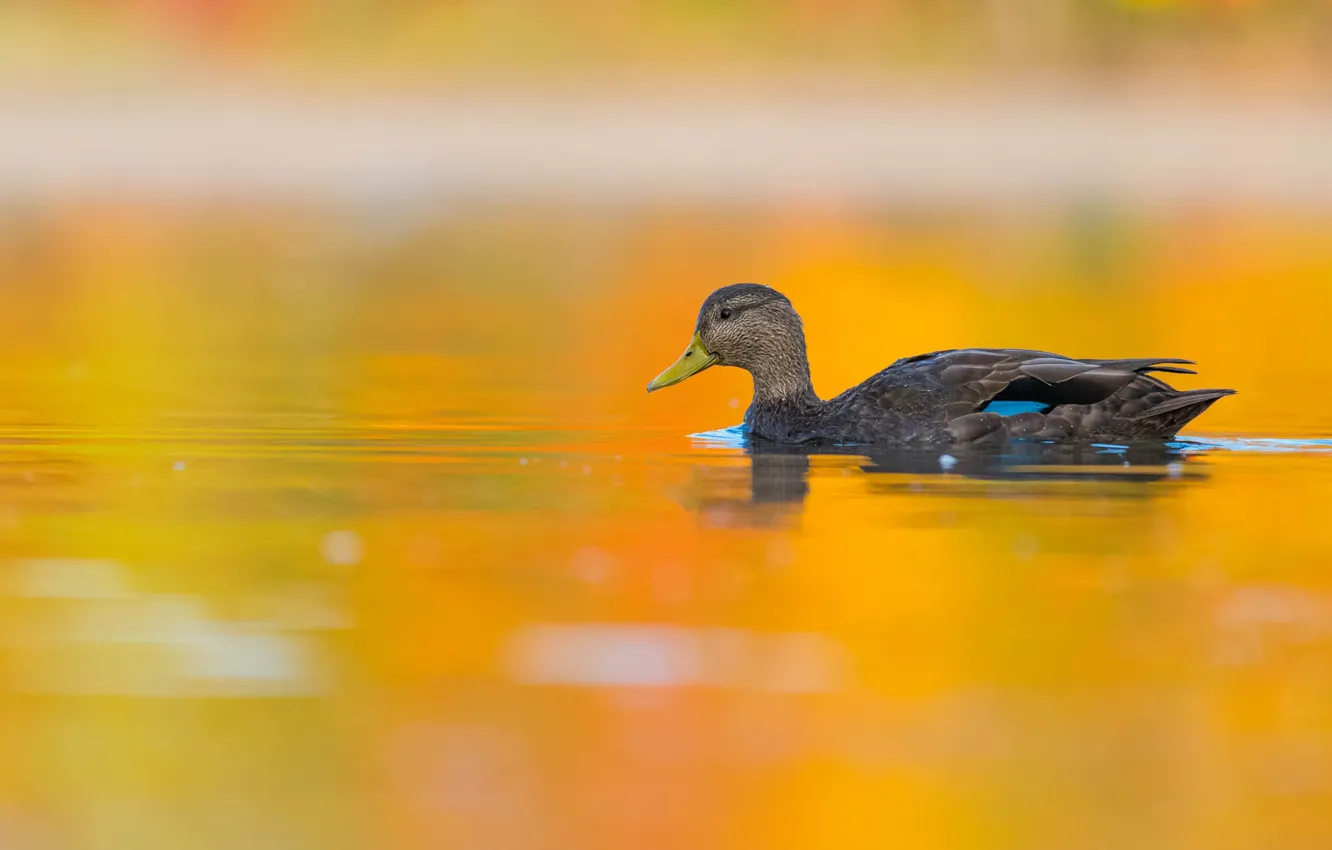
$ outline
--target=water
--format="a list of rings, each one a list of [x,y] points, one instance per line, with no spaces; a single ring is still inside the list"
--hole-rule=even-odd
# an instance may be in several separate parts
[[[1189,223],[1142,223],[1150,247],[1115,247],[1107,271],[1043,224],[1019,241],[995,222],[636,215],[435,214],[371,228],[339,214],[90,212],[32,219],[0,310],[0,609],[0,709],[7,731],[0,767],[0,844],[6,848],[861,847],[1321,847],[1332,843],[1332,590],[1327,505],[1332,504],[1332,419],[1318,355],[1332,258],[1297,219],[1221,233],[1226,262],[1188,255]],[[1091,355],[1184,355],[1203,361],[1198,383],[1240,387],[1172,445],[880,451],[845,446],[813,453],[750,445],[733,429],[746,401],[744,377],[718,369],[648,399],[642,385],[677,354],[708,285],[756,270],[788,292],[807,316],[818,388],[839,389],[900,355],[954,344],[1026,344]],[[1034,243],[1069,247],[1062,261],[1026,253]]]

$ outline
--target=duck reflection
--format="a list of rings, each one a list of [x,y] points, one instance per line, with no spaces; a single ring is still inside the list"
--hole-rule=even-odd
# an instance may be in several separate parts
[[[1014,442],[998,446],[877,449],[863,446],[781,444],[743,435],[730,444],[743,450],[747,468],[709,466],[696,471],[696,505],[705,510],[741,509],[748,520],[768,525],[784,511],[802,508],[809,494],[812,470],[844,475],[854,472],[869,475],[868,492],[898,490],[917,492],[943,490],[955,497],[1005,498],[1030,493],[1030,487],[1052,482],[1087,482],[1085,491],[1064,491],[1065,496],[1150,498],[1165,492],[1164,488],[1137,485],[1182,483],[1204,477],[1205,466],[1194,462],[1209,450],[1204,444],[1153,441],[1123,445],[1054,444]],[[996,489],[993,482],[1022,482],[1020,489]],[[716,446],[718,441],[703,440],[701,444]]]

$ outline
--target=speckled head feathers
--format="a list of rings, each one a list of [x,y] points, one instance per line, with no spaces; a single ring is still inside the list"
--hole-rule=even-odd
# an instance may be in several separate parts
[[[792,307],[788,298],[773,288],[758,283],[738,283],[719,288],[709,295],[701,307],[695,329],[701,329],[706,318],[717,316],[724,307],[734,312],[745,310],[776,302],[783,304],[788,308]]]
[[[813,398],[801,319],[786,296],[768,286],[752,283],[741,283],[722,287],[708,297],[700,310],[696,326],[697,335],[717,363],[746,369],[754,376],[756,397]]]

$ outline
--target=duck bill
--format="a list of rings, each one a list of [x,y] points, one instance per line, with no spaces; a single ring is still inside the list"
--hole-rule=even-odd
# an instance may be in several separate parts
[[[647,388],[649,393],[681,382],[694,375],[705,370],[716,363],[719,358],[708,352],[697,332],[691,340],[689,346],[679,359],[650,382]]]

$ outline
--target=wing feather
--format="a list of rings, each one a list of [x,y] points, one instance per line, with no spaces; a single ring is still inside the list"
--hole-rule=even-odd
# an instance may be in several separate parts
[[[946,421],[952,421],[978,412],[992,401],[1012,401],[1035,402],[1052,407],[1063,405],[1093,405],[1110,398],[1149,372],[1192,373],[1180,365],[1192,362],[1176,358],[1141,358],[1110,360],[1069,358],[1047,352],[1009,349],[964,349],[938,352],[900,362],[930,375],[943,396],[939,401]]]

